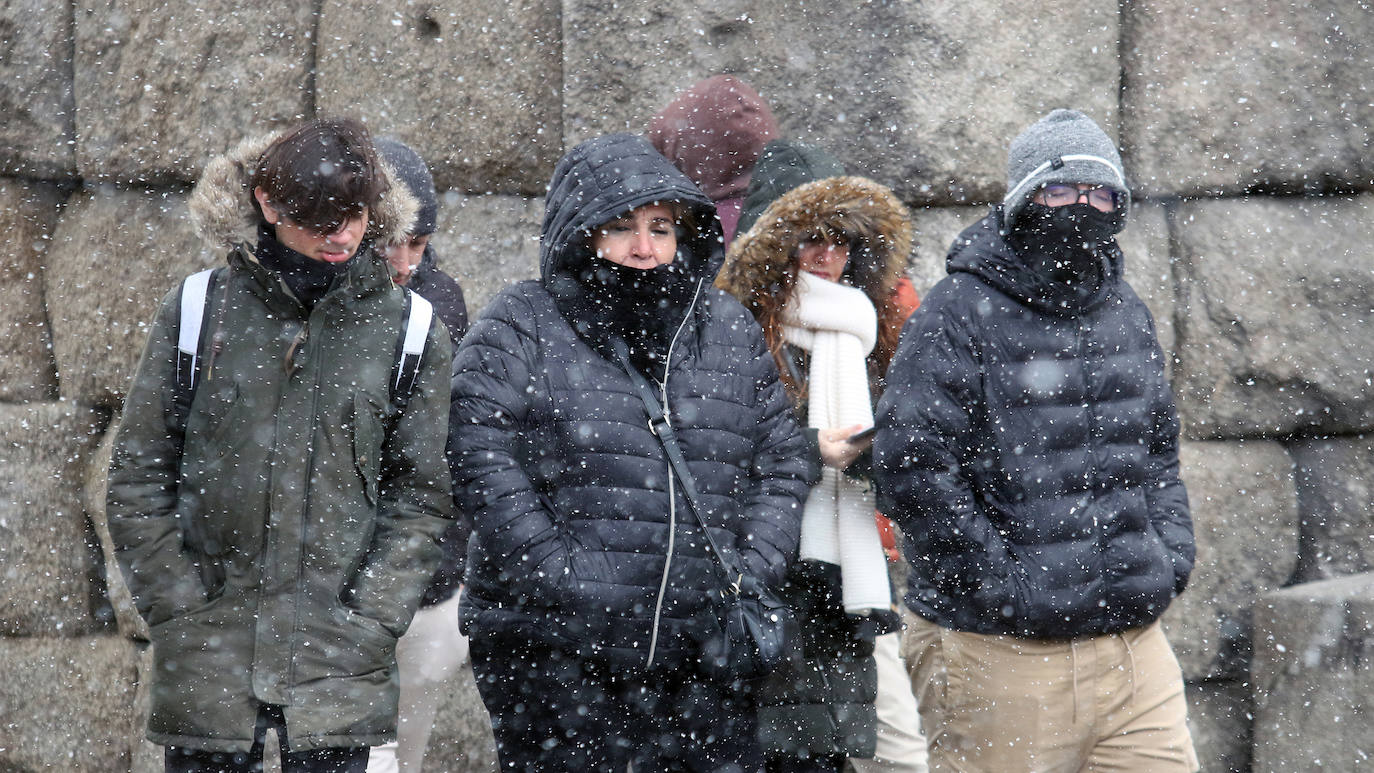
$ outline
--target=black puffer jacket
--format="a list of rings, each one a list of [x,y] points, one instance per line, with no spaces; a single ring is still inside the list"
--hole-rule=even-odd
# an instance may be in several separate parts
[[[1114,241],[1100,251],[1105,278],[1100,282],[1051,283],[1014,254],[1000,231],[997,211],[960,235],[948,257],[949,276],[936,285],[906,326],[879,409],[875,451],[881,508],[902,525],[912,566],[907,603],[916,613],[950,629],[1031,637],[1066,637],[1116,632],[1156,620],[1185,585],[1193,565],[1194,546],[1186,493],[1178,475],[1177,418],[1152,317],[1122,277],[1122,256]]]
[[[461,510],[474,519],[460,619],[469,636],[537,639],[627,668],[672,667],[696,658],[700,618],[710,594],[721,587],[722,575],[680,493],[670,503],[669,464],[628,375],[575,333],[542,282],[521,282],[500,293],[478,317],[456,356],[449,446]],[[711,517],[714,539],[735,544],[749,572],[776,586],[796,552],[802,503],[817,472],[805,453],[805,443],[756,324],[736,300],[709,286],[720,261],[719,230],[708,199],[639,136],[614,135],[583,143],[565,156],[555,171],[547,202],[540,261],[544,284],[568,261],[585,259],[586,231],[644,203],[678,201],[695,210],[706,226],[699,238],[680,238],[678,259],[690,262],[702,281],[690,307],[666,312],[686,323],[669,353],[666,391],[674,425]]]

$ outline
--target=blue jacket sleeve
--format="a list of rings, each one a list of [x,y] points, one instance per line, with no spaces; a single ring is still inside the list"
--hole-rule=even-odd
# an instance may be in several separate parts
[[[464,338],[454,357],[448,449],[455,494],[461,517],[471,518],[470,557],[479,556],[502,567],[505,579],[532,596],[547,601],[559,600],[570,579],[570,543],[521,465],[517,438],[529,421],[536,385],[537,343],[527,325],[533,314],[517,297],[504,294],[495,299]]]
[[[1013,587],[1020,572],[1012,551],[977,499],[968,463],[981,436],[977,421],[985,400],[979,354],[967,319],[927,303],[909,319],[887,377],[888,386],[878,405],[874,457],[879,509],[900,525],[909,542],[907,557],[924,581],[949,596],[971,598],[982,587]]]

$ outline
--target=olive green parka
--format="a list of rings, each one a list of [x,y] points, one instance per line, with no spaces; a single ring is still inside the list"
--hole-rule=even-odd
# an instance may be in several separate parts
[[[431,324],[418,381],[403,411],[393,402],[390,389],[406,307],[405,291],[392,284],[384,261],[367,243],[309,312],[275,274],[256,261],[251,243],[260,214],[250,198],[246,180],[267,140],[245,142],[208,166],[191,199],[192,218],[206,241],[231,248],[206,309],[198,379],[183,430],[175,401],[179,287],[164,297],[126,401],[111,465],[107,510],[118,562],[151,633],[155,663],[148,737],[155,743],[221,751],[249,750],[260,704],[281,705],[291,750],[380,744],[394,736],[398,690],[394,649],[439,561],[436,539],[453,517],[449,476],[444,456],[451,346],[443,325]],[[396,185],[371,215],[369,238],[389,241],[405,230],[414,214],[414,201]]]

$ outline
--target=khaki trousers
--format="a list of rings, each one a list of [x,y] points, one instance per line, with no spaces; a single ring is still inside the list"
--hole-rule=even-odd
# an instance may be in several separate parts
[[[942,628],[905,610],[907,628],[902,649],[929,743],[929,762],[931,773],[1054,773],[1116,771],[1146,773],[1191,773],[1199,768],[1186,722],[1186,703],[1180,666],[1157,623],[1116,634],[1073,639],[1041,640],[960,632]]]

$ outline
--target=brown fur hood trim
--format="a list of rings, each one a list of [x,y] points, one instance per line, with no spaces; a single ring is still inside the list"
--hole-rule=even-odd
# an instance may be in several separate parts
[[[211,160],[193,190],[188,204],[193,227],[198,235],[214,249],[234,246],[241,243],[255,244],[261,215],[252,197],[249,182],[259,157],[280,134],[274,133],[247,138],[226,153]],[[391,185],[371,214],[366,237],[375,240],[379,247],[403,241],[419,210],[419,204],[385,162],[378,158],[382,171]]]
[[[792,255],[803,240],[826,231],[839,231],[858,238],[858,249],[852,249],[847,272],[879,309],[906,268],[912,247],[912,227],[908,210],[889,188],[864,177],[845,176],[821,179],[796,187],[769,205],[750,230],[734,239],[716,284],[750,306],[751,296],[789,294],[796,276],[790,265]]]

